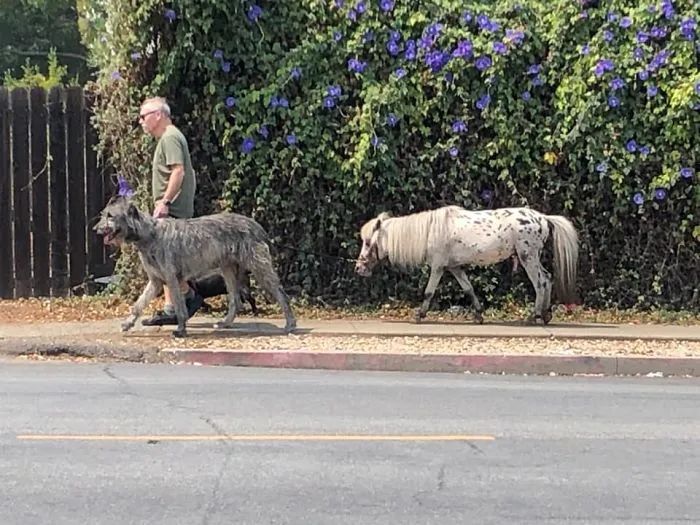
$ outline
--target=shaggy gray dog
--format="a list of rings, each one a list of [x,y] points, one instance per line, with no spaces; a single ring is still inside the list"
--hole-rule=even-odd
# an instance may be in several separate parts
[[[253,219],[235,213],[222,213],[190,219],[155,219],[139,210],[124,197],[116,197],[111,199],[101,213],[100,221],[94,227],[96,233],[103,236],[105,244],[131,243],[135,245],[144,269],[149,279],[148,284],[133,306],[131,314],[122,324],[122,331],[130,330],[151,300],[161,293],[164,283],[171,290],[178,324],[172,335],[183,338],[186,334],[187,309],[178,282],[182,279],[194,279],[209,272],[216,271],[223,276],[228,294],[228,312],[223,321],[215,324],[215,328],[226,328],[231,327],[239,305],[238,281],[243,272],[250,271],[258,284],[280,304],[286,319],[285,331],[290,332],[296,328],[296,321],[285,292],[273,267],[265,230]]]

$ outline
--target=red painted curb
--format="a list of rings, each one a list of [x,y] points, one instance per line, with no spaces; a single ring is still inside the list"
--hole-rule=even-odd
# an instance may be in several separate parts
[[[404,354],[333,353],[289,352],[285,351],[269,352],[254,352],[203,350],[175,350],[163,350],[161,354],[181,363],[221,366],[263,367],[346,370],[437,372],[465,372],[499,374],[547,374],[554,373],[562,375],[584,374],[627,375],[658,373],[665,375],[700,376],[700,358],[640,358],[593,356],[491,355],[458,355],[436,354],[426,355]]]

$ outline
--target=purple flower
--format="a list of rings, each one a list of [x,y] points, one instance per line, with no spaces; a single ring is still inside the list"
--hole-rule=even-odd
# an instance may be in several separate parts
[[[614,64],[611,60],[603,58],[603,59],[598,60],[594,68],[594,72],[596,76],[601,77],[605,72],[614,70]]]
[[[329,108],[329,109],[334,107],[335,105],[335,99],[330,96],[326,96],[328,97],[324,97],[323,102],[324,107]]]
[[[359,60],[355,58],[348,59],[348,70],[352,72],[359,73],[363,73],[367,66],[367,63]]]
[[[387,42],[386,46],[387,50],[391,56],[396,56],[398,55],[400,51],[400,46],[395,40],[391,39]]]
[[[388,12],[392,10],[393,10],[395,4],[395,0],[381,0],[380,3],[380,9],[384,12]]]
[[[590,45],[588,44],[583,44],[580,51],[582,55],[588,55],[590,52]]]
[[[629,16],[625,16],[620,20],[619,25],[620,27],[625,28],[629,28],[632,24],[632,20]]]
[[[344,4],[344,0],[335,0],[335,2],[334,3],[336,8],[342,8]]]
[[[482,55],[476,59],[475,64],[476,68],[480,71],[484,71],[492,66],[492,59],[487,55]]]
[[[660,50],[654,57],[647,68],[651,71],[654,71],[666,65],[667,61],[671,54],[671,52],[667,50]]]
[[[141,59],[142,57],[142,53],[138,52],[135,52],[131,53],[130,57],[132,61],[137,61]]]
[[[610,42],[613,40],[614,36],[614,34],[609,30],[605,30],[603,33],[603,37],[606,42]]]
[[[616,21],[619,17],[619,16],[617,13],[613,12],[608,12],[606,18],[608,22],[612,22]]]
[[[479,27],[482,31],[491,32],[495,32],[500,29],[500,25],[498,22],[491,20],[485,14],[481,14],[477,16],[477,23]]]
[[[371,144],[376,148],[381,143],[381,139],[375,135],[373,135],[371,139]]]
[[[526,90],[527,91],[522,92],[521,97],[525,102],[527,102],[531,100],[531,94],[530,92]]]
[[[671,0],[663,0],[661,8],[663,13],[664,17],[668,20],[672,19],[674,15],[674,7]]]
[[[274,95],[273,95],[270,100],[270,107],[275,108],[280,107],[285,108],[289,108],[289,103],[287,98]]]
[[[439,23],[433,23],[425,28],[425,29],[420,40],[420,47],[427,49],[431,49],[437,40],[438,37],[443,28],[443,25]]]
[[[688,40],[693,40],[695,36],[695,32],[697,25],[696,21],[691,18],[686,18],[680,23],[681,34]]]
[[[402,38],[402,36],[400,32],[396,30],[391,30],[389,34],[389,39],[397,42],[401,40]]]
[[[541,71],[541,65],[537,64],[531,64],[527,70],[527,74],[530,75],[538,75]]]
[[[397,68],[394,72],[395,75],[397,79],[400,79],[404,77],[407,73],[407,72],[405,68]]]
[[[606,162],[600,162],[596,167],[596,171],[600,173],[606,173],[608,169],[608,166]]]
[[[226,61],[224,62],[222,62],[221,66],[222,70],[226,73],[230,72],[231,68],[231,66],[230,62]]]
[[[643,205],[644,203],[644,197],[642,193],[638,192],[634,194],[632,199],[635,204],[639,206]]]
[[[453,122],[452,127],[452,131],[455,133],[461,133],[466,132],[468,128],[466,124],[463,120],[458,119]]]
[[[118,178],[118,195],[122,197],[126,197],[128,198],[134,195],[135,192],[124,177],[120,175]]]
[[[164,16],[168,21],[172,23],[177,17],[175,10],[171,9],[165,9],[164,12]]]
[[[638,31],[636,35],[636,39],[638,43],[645,43],[649,40],[650,34],[644,31]]]
[[[213,57],[218,60],[224,59],[223,58],[224,55],[222,50],[221,49],[217,49],[213,51]]]
[[[541,77],[540,76],[536,76],[531,79],[531,84],[534,86],[541,86],[543,83],[543,81]]]
[[[233,108],[236,104],[236,99],[232,96],[230,96],[225,99],[225,103],[226,107],[231,108]]]
[[[505,55],[506,54],[508,50],[506,45],[501,42],[495,42],[492,44],[492,48],[494,52],[501,55]]]
[[[426,55],[425,59],[426,65],[428,65],[433,73],[437,73],[448,63],[450,59],[450,55],[448,53],[441,51],[437,50],[435,51],[431,51]]]
[[[405,44],[405,51],[404,55],[405,59],[411,61],[416,59],[416,42],[412,39],[408,39]]]
[[[364,33],[363,38],[363,43],[367,43],[373,41],[375,37],[374,33],[372,30],[368,30]]]
[[[338,41],[342,40],[343,36],[342,32],[339,31],[335,31],[333,34],[333,38],[335,42],[340,42]]]
[[[637,149],[637,144],[635,140],[631,139],[627,141],[626,146],[626,150],[631,153],[634,153]]]
[[[608,99],[608,103],[609,107],[614,108],[618,107],[620,104],[620,100],[615,96],[611,95]]]
[[[689,179],[693,177],[694,173],[694,169],[690,167],[684,167],[680,169],[680,176],[686,179]]]
[[[298,67],[293,67],[290,74],[291,78],[296,79],[294,80],[301,78],[302,74],[302,70]]]
[[[269,132],[268,127],[264,124],[259,127],[258,132],[263,138],[268,138],[269,134]]]
[[[647,70],[643,70],[638,73],[638,78],[643,81],[647,80],[649,76],[649,72]]]
[[[247,18],[251,21],[256,21],[262,14],[262,10],[260,6],[253,4],[248,9],[247,14]]]
[[[461,15],[460,19],[463,24],[467,24],[471,22],[473,20],[473,16],[471,12],[466,11]]]
[[[395,127],[398,122],[398,118],[395,114],[391,113],[387,115],[386,122],[390,127]]]
[[[636,47],[633,52],[633,56],[635,60],[640,61],[644,59],[644,51],[642,48]]]
[[[366,10],[366,4],[364,0],[361,0],[356,4],[355,9],[357,12],[361,14],[365,12]]]
[[[664,38],[667,34],[667,29],[664,27],[653,27],[650,32],[651,37],[656,39],[660,39]]]
[[[648,85],[647,88],[647,97],[651,98],[655,97],[658,93],[658,88],[654,85]]]
[[[111,78],[114,82],[115,81],[122,79],[122,77],[119,71],[116,70],[111,73]]]
[[[650,147],[645,145],[646,146],[641,146],[639,149],[640,154],[644,156],[646,156],[650,154]]]
[[[506,29],[506,39],[516,45],[520,45],[523,41],[525,36],[524,32],[521,30],[516,30]]]
[[[654,193],[654,196],[656,200],[661,201],[665,200],[667,196],[667,190],[663,188],[657,188]]]
[[[449,148],[449,153],[452,158],[456,158],[458,156],[459,152],[459,149],[455,146],[451,146],[453,147]]]
[[[476,105],[477,108],[483,111],[487,108],[490,103],[491,99],[490,95],[489,94],[485,94],[477,100]]]
[[[295,145],[297,142],[297,137],[293,134],[288,134],[286,137],[286,141],[288,145]]]
[[[338,97],[341,95],[342,91],[340,86],[336,85],[332,85],[327,88],[327,94],[332,97]]]
[[[244,154],[248,154],[253,150],[255,146],[255,142],[253,138],[251,137],[245,137],[241,145],[241,152]]]
[[[484,189],[480,194],[481,199],[485,202],[489,202],[493,199],[494,195],[493,191],[489,189]]]
[[[452,55],[454,57],[460,57],[467,58],[472,56],[473,50],[473,46],[471,41],[467,40],[462,40],[458,42],[457,47],[453,50]]]
[[[696,95],[700,95],[700,81],[695,84],[694,89]]]
[[[625,84],[623,80],[619,77],[615,77],[610,83],[610,86],[613,91],[619,90],[619,89],[623,88]]]

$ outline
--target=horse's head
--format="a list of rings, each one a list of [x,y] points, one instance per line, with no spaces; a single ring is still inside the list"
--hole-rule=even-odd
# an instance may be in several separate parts
[[[355,266],[355,271],[360,275],[364,277],[370,276],[373,269],[377,264],[385,255],[381,242],[383,233],[382,226],[385,219],[389,218],[389,214],[385,212],[364,224],[360,232],[362,243],[362,247]]]

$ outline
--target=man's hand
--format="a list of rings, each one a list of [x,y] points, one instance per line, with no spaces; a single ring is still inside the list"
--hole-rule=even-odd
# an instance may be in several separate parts
[[[162,200],[158,200],[155,204],[153,215],[154,218],[167,218],[169,215],[169,206],[165,204]]]

